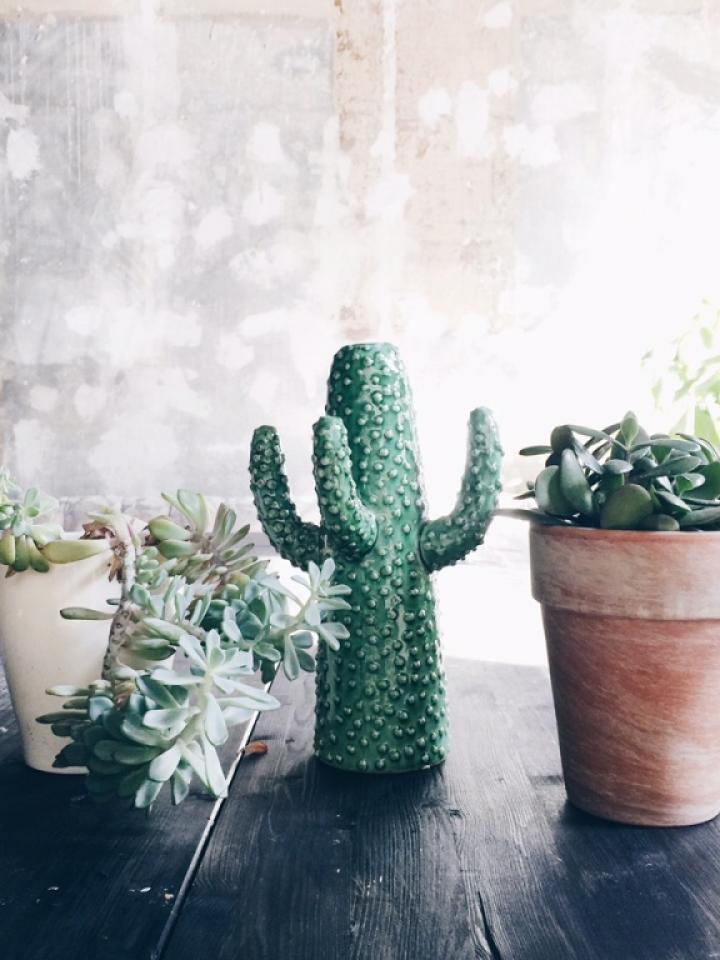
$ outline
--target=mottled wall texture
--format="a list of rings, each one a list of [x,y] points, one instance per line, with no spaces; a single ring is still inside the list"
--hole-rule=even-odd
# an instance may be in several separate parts
[[[0,295],[3,457],[20,476],[64,496],[119,493],[139,499],[179,483],[247,500],[246,462],[252,426],[271,421],[281,429],[299,501],[311,503],[310,426],[321,410],[332,352],[346,340],[390,339],[402,346],[414,382],[432,509],[449,507],[461,471],[467,410],[479,402],[496,408],[508,448],[539,439],[555,420],[610,419],[630,405],[647,409],[647,378],[639,369],[640,355],[684,324],[702,298],[716,297],[719,278],[716,231],[720,216],[720,13],[716,0],[125,0],[34,0],[21,5],[0,0]]]

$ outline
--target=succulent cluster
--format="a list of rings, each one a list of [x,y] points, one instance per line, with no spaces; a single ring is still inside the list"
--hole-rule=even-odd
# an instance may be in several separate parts
[[[549,445],[527,447],[519,452],[526,456],[545,455],[545,466],[520,499],[533,496],[543,520],[609,529],[636,529],[660,531],[716,528],[720,522],[720,453],[710,441],[689,435],[648,434],[639,424],[635,415],[630,411],[621,421],[601,430],[566,424],[553,429]]]
[[[182,490],[176,497],[165,497],[188,523],[182,526],[167,516],[155,518],[142,532],[120,515],[96,517],[96,524],[115,531],[115,546],[123,555],[120,598],[113,614],[76,607],[60,611],[66,619],[112,619],[102,679],[87,687],[58,686],[48,692],[66,699],[61,710],[38,718],[59,736],[72,739],[55,760],[58,767],[84,765],[88,767],[87,790],[95,799],[130,798],[138,808],[149,808],[168,782],[174,804],[184,800],[194,774],[205,791],[216,797],[225,795],[226,781],[216,749],[227,740],[230,728],[249,719],[255,711],[277,708],[279,701],[251,680],[259,670],[261,682],[269,682],[280,662],[289,679],[316,668],[312,648],[316,637],[335,650],[348,631],[340,624],[325,621],[329,613],[349,607],[343,596],[350,588],[332,584],[333,560],[311,567],[307,577],[294,577],[306,590],[302,600],[265,569],[268,563],[251,556],[252,544],[246,542],[247,526],[236,530],[236,514],[221,504],[211,524],[204,497]],[[194,550],[177,551],[176,544],[191,544]]]
[[[48,572],[51,564],[70,562],[88,557],[105,549],[105,544],[84,540],[65,540],[62,526],[48,521],[50,516],[57,511],[58,505],[55,499],[35,488],[24,490],[13,480],[5,469],[0,469],[0,564],[7,567],[6,577],[30,569],[42,573]]]

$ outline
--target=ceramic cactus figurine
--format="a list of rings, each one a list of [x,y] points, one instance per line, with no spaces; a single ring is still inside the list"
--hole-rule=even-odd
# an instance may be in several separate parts
[[[502,452],[493,418],[486,408],[475,409],[470,417],[467,463],[460,496],[452,513],[435,521],[427,521],[409,386],[396,348],[386,343],[345,346],[334,356],[325,415],[314,426],[314,470],[322,524],[302,522],[290,497],[277,432],[267,425],[255,430],[251,452],[251,485],[260,520],[273,546],[285,558],[301,568],[332,554],[337,566],[337,581],[351,585],[350,610],[336,614],[350,632],[336,653],[323,647],[318,653],[315,752],[320,760],[342,769],[369,772],[394,772],[412,770],[442,762],[447,752],[447,725],[444,680],[436,627],[431,572],[456,562],[482,542],[497,499]]]

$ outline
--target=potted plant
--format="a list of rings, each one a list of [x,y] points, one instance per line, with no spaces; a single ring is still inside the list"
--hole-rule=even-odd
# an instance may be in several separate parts
[[[585,811],[614,820],[641,825],[688,825],[713,819],[720,811],[720,595],[716,577],[720,562],[720,455],[710,441],[686,435],[646,434],[632,413],[603,431],[565,424],[554,429],[548,446],[526,448],[521,454],[546,456],[545,465],[525,496],[534,497],[538,510],[525,512],[537,521],[530,530],[532,591],[542,608],[565,783],[569,800]]]
[[[167,784],[173,803],[180,803],[187,795],[194,775],[204,791],[216,797],[225,796],[227,782],[216,749],[228,739],[230,728],[251,718],[256,711],[278,708],[279,702],[264,689],[280,663],[289,680],[316,667],[312,647],[315,637],[334,648],[348,635],[341,624],[326,622],[329,613],[347,608],[347,587],[330,582],[335,568],[332,559],[309,567],[308,577],[295,577],[305,590],[301,599],[251,553],[247,526],[237,528],[235,512],[222,503],[212,519],[202,495],[182,490],[174,497],[165,495],[176,515],[155,517],[143,530],[134,531],[119,514],[96,519],[99,526],[111,532],[120,570],[121,594],[113,614],[77,607],[63,609],[62,616],[69,621],[111,618],[102,669],[91,682],[58,685],[48,692],[65,700],[60,708],[38,718],[39,724],[72,741],[60,750],[54,764],[59,768],[87,766],[86,788],[91,797],[102,802],[117,797],[149,809]]]
[[[107,643],[107,624],[97,621],[84,634],[58,617],[59,607],[72,603],[82,605],[100,605],[117,592],[108,582],[112,553],[104,539],[69,539],[61,527],[48,521],[57,509],[57,501],[35,489],[22,491],[4,471],[0,471],[0,562],[5,568],[5,575],[0,581],[0,646],[11,697],[18,723],[25,761],[30,767],[50,772],[58,744],[47,729],[38,727],[34,718],[54,702],[44,691],[70,674],[84,681],[93,679],[99,670]],[[65,772],[77,772],[69,767]]]

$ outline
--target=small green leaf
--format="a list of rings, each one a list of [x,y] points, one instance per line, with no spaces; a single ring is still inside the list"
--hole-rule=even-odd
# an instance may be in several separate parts
[[[263,658],[272,662],[279,662],[281,655],[280,651],[269,643],[259,642],[253,648],[254,651],[258,656]]]
[[[600,526],[605,529],[636,529],[643,520],[653,512],[653,504],[651,496],[645,488],[636,484],[627,484],[611,494],[601,510],[600,519]]]
[[[290,681],[294,680],[299,676],[300,668],[296,648],[289,637],[285,643],[283,658],[283,669],[286,676]]]
[[[703,485],[695,489],[694,496],[700,499],[713,500],[720,497],[720,462],[715,461],[709,464],[698,467],[696,472],[703,476],[705,481]]]
[[[538,474],[535,483],[534,491],[536,503],[547,514],[569,518],[576,512],[565,498],[559,484],[559,466],[552,466],[546,468]]]
[[[226,742],[228,735],[228,729],[220,706],[214,696],[209,693],[206,697],[205,706],[204,727],[207,738],[214,746],[218,746]]]
[[[174,773],[181,758],[181,752],[177,744],[173,746],[153,759],[148,770],[148,775],[152,780],[160,782],[167,781]]]
[[[131,744],[118,744],[114,752],[114,759],[119,763],[129,766],[135,766],[151,762],[158,754],[158,747],[154,747]]]
[[[564,497],[574,510],[584,516],[590,516],[593,512],[593,506],[591,490],[581,466],[573,449],[564,449],[561,455],[561,463],[559,469],[559,478],[560,488]]]
[[[572,430],[568,425],[562,425],[554,428],[551,433],[550,443],[552,451],[556,454],[561,454],[563,450],[572,446],[574,441]]]
[[[644,518],[640,525],[641,529],[652,531],[661,531],[670,532],[680,530],[680,525],[678,520],[671,516],[666,514],[652,514]]]
[[[96,621],[103,620],[109,620],[113,619],[114,614],[110,612],[104,612],[82,607],[67,607],[60,610],[60,615],[63,619],[70,620],[92,620]]]
[[[662,463],[654,467],[642,470],[642,479],[657,477],[676,476],[695,471],[695,469],[701,465],[701,461],[698,457],[692,456],[682,456],[675,458],[668,458]]]
[[[190,787],[190,781],[177,769],[173,774],[171,782],[171,793],[173,805],[179,805],[188,795]]]
[[[146,809],[150,807],[157,798],[163,786],[163,782],[158,782],[151,780],[146,780],[136,792],[134,802],[136,808],[141,809]]]
[[[692,510],[679,519],[680,527],[688,527],[702,526],[709,524],[718,523],[720,520],[720,506],[701,508],[697,510]]]
[[[207,738],[203,737],[202,741],[203,751],[207,773],[207,780],[209,788],[216,797],[223,797],[227,795],[226,781],[215,747],[211,744]]]
[[[638,434],[640,428],[636,415],[630,410],[621,421],[620,431],[624,443],[629,446],[633,444]]]
[[[187,720],[189,716],[189,711],[185,708],[172,708],[168,709],[160,709],[150,710],[145,713],[142,718],[143,726],[154,730],[167,730]]]
[[[552,447],[545,445],[536,445],[525,447],[519,450],[519,455],[526,456],[547,455],[552,452]]]
[[[629,461],[618,459],[608,459],[603,465],[605,472],[612,474],[619,475],[630,473],[634,467]]]

